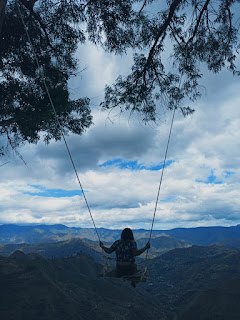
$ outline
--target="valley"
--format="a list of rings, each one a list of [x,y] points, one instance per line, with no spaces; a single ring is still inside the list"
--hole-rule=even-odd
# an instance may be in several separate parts
[[[59,320],[75,319],[83,320],[87,319],[142,320],[148,319],[171,320],[210,320],[214,319],[225,320],[239,320],[240,290],[240,251],[238,247],[239,238],[230,239],[227,230],[218,229],[213,231],[212,239],[226,238],[214,244],[202,246],[201,243],[206,235],[206,227],[201,235],[198,229],[193,237],[193,230],[181,230],[182,239],[177,239],[170,235],[174,231],[155,231],[151,244],[149,258],[146,262],[144,253],[138,260],[139,268],[147,266],[149,273],[149,280],[145,283],[138,283],[136,290],[126,281],[101,277],[104,261],[98,242],[93,240],[93,230],[74,229],[61,226],[30,226],[26,229],[16,226],[0,226],[0,238],[6,240],[0,246],[0,285],[1,289],[0,302],[0,318],[6,320],[30,319]],[[99,230],[107,246],[118,237],[120,230]],[[147,242],[147,230],[136,230],[134,234],[140,248]],[[14,243],[18,238],[26,241],[21,243]],[[31,236],[36,242],[26,242]],[[234,235],[239,231],[239,226],[236,226]],[[199,244],[193,244],[197,239],[199,239]]]

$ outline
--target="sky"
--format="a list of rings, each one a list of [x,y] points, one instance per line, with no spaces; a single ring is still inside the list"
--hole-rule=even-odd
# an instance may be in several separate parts
[[[90,97],[94,124],[81,136],[71,135],[66,138],[93,217],[97,227],[120,229],[125,227],[150,229],[154,210],[171,121],[172,113],[159,106],[160,121],[154,125],[144,125],[137,117],[126,114],[120,116],[117,112],[109,114],[100,109],[99,102],[103,101],[105,84],[112,84],[119,74],[126,73],[131,64],[131,59],[128,55],[120,57],[104,53],[103,50],[88,43],[78,47],[79,70],[87,68],[76,77],[70,80],[69,87],[72,97],[76,98],[86,96]],[[232,226],[240,223],[240,141],[240,91],[239,78],[233,76],[225,69],[216,76],[205,71],[201,84],[205,87],[202,98],[195,103],[195,114],[184,118],[178,110],[175,117],[154,225],[154,229],[162,230],[181,227],[218,226]],[[0,224],[14,223],[19,224],[63,224],[70,227],[93,227],[92,221],[63,142],[51,142],[48,146],[41,142],[36,145],[25,144],[19,150],[26,163],[25,165],[18,156],[10,152],[8,156],[0,159]]]

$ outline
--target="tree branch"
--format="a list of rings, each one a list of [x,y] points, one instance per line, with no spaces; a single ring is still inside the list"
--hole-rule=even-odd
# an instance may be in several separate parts
[[[5,11],[7,0],[1,0],[0,3],[0,33],[1,35],[4,20],[5,16]]]
[[[3,127],[4,128],[9,126],[14,123],[18,123],[17,122],[16,118],[12,118],[5,120],[1,120],[0,123],[0,127]]]
[[[138,14],[140,15],[145,6],[146,6],[147,0],[145,0]]]
[[[177,40],[177,36],[183,43],[185,43],[185,39],[180,35],[178,34],[180,33],[176,32],[176,27],[175,29],[174,23],[172,28],[171,24],[169,27],[172,32],[172,34],[175,40],[178,44],[179,46],[180,44],[180,43],[178,39]]]
[[[25,8],[29,10],[29,11],[34,17],[40,25],[40,26],[44,33],[46,37],[48,44],[50,47],[50,48],[54,50],[53,46],[51,45],[51,41],[50,41],[48,33],[46,29],[46,27],[42,21],[41,16],[34,11],[33,8],[34,4],[39,0],[33,0],[29,1],[23,0],[17,0],[20,1]]]
[[[171,22],[174,15],[175,11],[179,5],[183,0],[174,0],[171,4],[169,10],[168,17],[167,17],[162,25],[159,30],[152,47],[151,48],[145,65],[144,69],[142,73],[144,81],[145,84],[146,82],[146,72],[151,60],[152,60],[154,53],[159,41],[160,37],[162,37],[162,38],[160,42],[162,42],[165,37],[167,28],[169,27],[170,23]]]
[[[231,12],[229,6],[229,0],[226,0],[226,8],[228,13],[229,23],[229,28],[228,37],[229,37],[232,31],[232,25]],[[230,38],[229,41],[230,43]]]
[[[206,11],[209,3],[212,0],[207,0],[204,5],[198,17],[196,25],[194,29],[193,34],[189,40],[188,40],[186,45],[193,40],[197,32],[199,25],[201,21],[201,19],[203,15],[204,11]]]
[[[174,0],[170,6],[169,11],[168,17],[166,19],[163,24],[160,28],[158,33],[155,39],[153,46],[152,46],[150,51],[148,57],[146,64],[146,67],[150,62],[154,54],[155,49],[161,36],[166,32],[168,26],[172,19],[176,9],[178,6],[183,0]]]

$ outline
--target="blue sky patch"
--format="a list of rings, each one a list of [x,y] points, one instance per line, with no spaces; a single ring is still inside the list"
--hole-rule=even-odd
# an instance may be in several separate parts
[[[224,171],[224,177],[227,178],[235,174],[235,172],[229,171],[225,170],[227,171]]]
[[[211,170],[211,174],[212,175],[208,176],[207,180],[203,180],[197,179],[194,181],[207,184],[213,183],[214,184],[221,184],[224,182],[222,181],[218,181],[216,180],[216,176],[214,174],[214,170]]]
[[[72,197],[78,195],[82,195],[82,191],[80,190],[73,190],[55,189],[48,189],[43,186],[39,185],[29,185],[32,187],[36,189],[37,189],[36,192],[25,191],[22,193],[34,196],[47,197],[53,197],[57,198],[68,197]]]
[[[175,196],[171,195],[173,196],[169,196],[166,198],[161,200],[160,198],[160,202],[173,202],[175,200]]]
[[[158,164],[150,166],[145,166],[137,161],[138,160],[132,161],[126,161],[120,158],[117,159],[109,160],[99,165],[99,167],[104,167],[115,166],[121,169],[128,169],[132,171],[148,170],[153,171],[157,171],[162,169],[163,168],[163,164],[162,162]],[[165,168],[175,161],[172,160],[168,160],[165,164]]]

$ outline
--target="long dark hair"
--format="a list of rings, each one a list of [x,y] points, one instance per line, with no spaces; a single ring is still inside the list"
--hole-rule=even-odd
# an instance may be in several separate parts
[[[130,240],[134,240],[134,236],[132,230],[130,228],[126,228],[122,231],[121,236],[121,240],[126,241]]]

